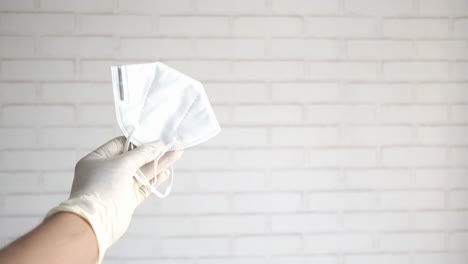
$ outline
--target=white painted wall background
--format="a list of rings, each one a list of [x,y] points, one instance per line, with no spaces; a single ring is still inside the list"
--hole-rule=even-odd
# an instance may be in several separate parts
[[[128,233],[108,253],[105,263],[175,263],[179,264],[242,263],[276,264],[280,263],[349,264],[365,263],[430,264],[466,264],[468,260],[468,181],[467,176],[468,116],[468,9],[466,0],[240,0],[179,0],[175,1],[89,0],[1,0],[0,7],[0,239],[2,246],[38,223],[48,209],[67,197],[75,162],[84,154],[119,133],[113,111],[109,68],[111,64],[161,60],[203,81],[224,129],[216,139],[187,152],[177,166],[174,193],[166,200],[151,199],[138,209]]]

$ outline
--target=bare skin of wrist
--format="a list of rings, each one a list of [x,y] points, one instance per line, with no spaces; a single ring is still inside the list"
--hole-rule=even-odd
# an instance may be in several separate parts
[[[45,264],[60,264],[65,263],[76,264],[80,263],[85,264],[96,264],[98,256],[98,247],[96,238],[92,228],[86,220],[79,216],[72,213],[62,212],[51,216],[30,232],[12,243],[0,251],[0,263],[7,263],[24,264],[28,263]]]

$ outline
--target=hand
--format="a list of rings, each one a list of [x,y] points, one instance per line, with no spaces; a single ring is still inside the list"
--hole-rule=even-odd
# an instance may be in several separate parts
[[[181,156],[183,151],[168,152],[159,160],[156,173],[154,170],[153,161],[164,148],[164,144],[160,141],[138,147],[128,152],[123,153],[125,137],[118,137],[110,141],[84,157],[76,164],[74,177],[70,199],[49,211],[48,216],[58,212],[72,212],[85,218],[91,225],[97,238],[99,250],[99,263],[108,247],[120,238],[126,231],[136,208],[150,193],[148,189],[137,182],[133,177],[139,168],[148,179],[158,185],[168,178],[169,172],[168,168]]]

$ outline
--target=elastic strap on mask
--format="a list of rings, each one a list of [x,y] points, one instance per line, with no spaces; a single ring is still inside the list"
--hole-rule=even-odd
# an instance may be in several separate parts
[[[136,170],[136,175],[134,175],[135,179],[141,184],[147,187],[149,191],[150,191],[154,194],[159,198],[163,198],[167,197],[170,193],[172,188],[174,175],[174,171],[172,165],[169,169],[170,174],[169,177],[169,183],[164,192],[162,193],[156,189],[154,185],[149,181],[140,169]],[[155,159],[153,163],[155,173],[157,173],[157,167],[158,162],[163,155],[172,147],[172,143],[169,144],[168,143]],[[133,129],[129,134],[125,143],[124,148],[124,153],[130,149],[130,145],[132,137],[136,129]],[[157,177],[155,174],[155,178]]]

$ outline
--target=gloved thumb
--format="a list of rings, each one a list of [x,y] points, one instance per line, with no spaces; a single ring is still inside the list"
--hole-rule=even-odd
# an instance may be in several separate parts
[[[148,144],[142,145],[130,151],[123,154],[122,158],[126,160],[134,166],[133,168],[135,171],[144,165],[156,159],[161,153],[165,149],[165,144],[161,141],[157,141]]]

